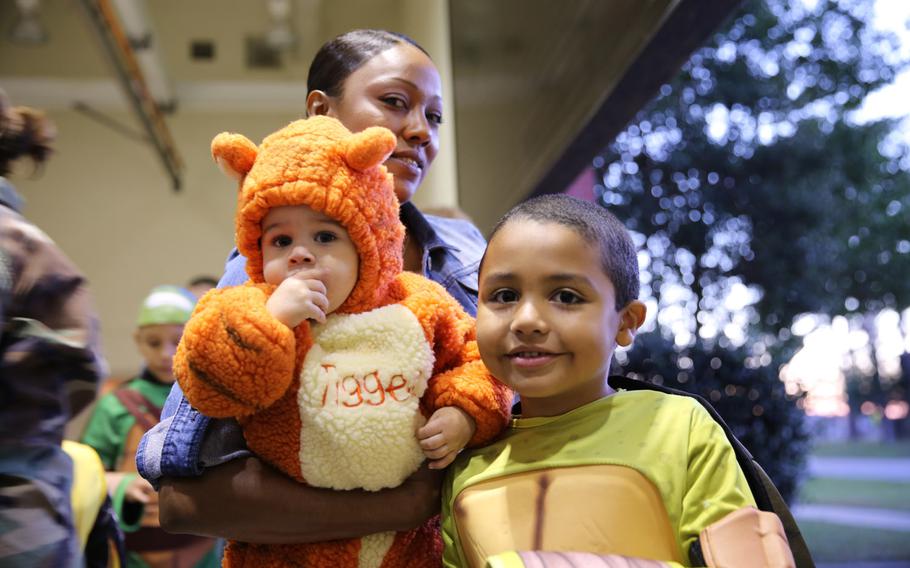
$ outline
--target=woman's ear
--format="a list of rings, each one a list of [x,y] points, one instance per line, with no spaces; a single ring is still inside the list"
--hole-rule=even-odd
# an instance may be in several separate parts
[[[645,304],[638,300],[632,300],[620,311],[620,325],[616,337],[617,344],[623,347],[628,347],[633,343],[636,332],[644,322],[647,311]]]
[[[332,106],[332,101],[330,96],[323,91],[319,90],[313,90],[308,93],[306,100],[306,117],[325,115],[333,116],[330,113]]]

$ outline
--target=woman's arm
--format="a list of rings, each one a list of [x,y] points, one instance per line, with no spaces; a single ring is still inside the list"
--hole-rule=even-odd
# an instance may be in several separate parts
[[[408,530],[415,527],[439,512],[442,472],[428,470],[425,465],[398,487],[376,492],[359,491],[335,491],[307,486],[285,476],[253,456],[208,469],[198,478],[163,478],[159,495],[160,521],[163,528],[169,532],[198,534],[264,544],[300,543],[359,537],[376,532]]]

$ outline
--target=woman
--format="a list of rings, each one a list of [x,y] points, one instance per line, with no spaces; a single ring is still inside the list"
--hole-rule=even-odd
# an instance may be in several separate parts
[[[210,420],[192,410],[177,388],[165,406],[163,422],[145,437],[137,457],[141,473],[154,482],[161,478],[160,509],[162,526],[170,530],[220,536],[250,542],[275,543],[306,542],[358,537],[378,531],[411,529],[438,511],[440,477],[424,468],[398,488],[373,493],[360,491],[334,492],[301,485],[269,468],[243,448],[236,422]],[[404,254],[405,269],[420,273],[442,284],[472,315],[476,313],[477,268],[486,242],[474,226],[464,221],[422,215],[410,201],[438,152],[438,131],[443,118],[441,83],[438,71],[424,50],[405,36],[377,30],[357,30],[338,37],[325,44],[313,59],[308,76],[307,115],[332,115],[354,132],[370,126],[385,126],[397,136],[398,146],[385,165],[394,176],[396,193],[401,203],[400,217],[407,230]],[[245,281],[244,259],[233,252],[220,285],[235,285]]]

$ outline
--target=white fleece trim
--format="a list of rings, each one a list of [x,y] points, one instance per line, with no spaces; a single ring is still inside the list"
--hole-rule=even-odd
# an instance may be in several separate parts
[[[416,429],[426,423],[419,410],[419,399],[424,394],[434,363],[433,352],[415,315],[402,305],[390,305],[362,314],[329,316],[325,324],[313,326],[313,344],[303,364],[298,402],[302,421],[300,452],[301,473],[309,484],[343,490],[358,488],[373,490],[396,486],[417,469],[424,458],[416,438]]]
[[[379,568],[384,560],[386,554],[393,544],[395,536],[395,532],[383,532],[365,536],[361,538],[361,547],[358,558],[358,568]]]

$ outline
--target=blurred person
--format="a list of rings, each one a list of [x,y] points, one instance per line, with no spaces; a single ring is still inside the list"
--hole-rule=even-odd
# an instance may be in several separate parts
[[[140,473],[160,486],[161,525],[176,531],[220,536],[247,542],[276,543],[310,542],[359,537],[377,532],[407,530],[417,527],[439,512],[440,475],[424,466],[398,487],[375,492],[326,490],[299,484],[266,465],[248,452],[235,420],[212,420],[197,413],[176,386],[164,409],[162,422],[143,439],[139,452]],[[477,305],[477,269],[486,243],[477,228],[465,221],[424,215],[410,201],[436,156],[444,117],[441,82],[438,70],[425,51],[409,37],[381,30],[354,30],[332,39],[322,46],[311,63],[307,82],[306,115],[326,115],[337,119],[354,133],[374,125],[386,127],[398,138],[396,148],[384,164],[394,176],[394,189],[400,203],[399,217],[405,227],[404,268],[441,284],[472,317]],[[247,280],[244,257],[233,251],[220,286],[237,285]]]
[[[214,288],[217,287],[218,279],[212,276],[206,275],[199,275],[190,280],[186,287],[196,298],[198,301],[205,293]]]
[[[175,380],[172,369],[175,351],[195,305],[195,297],[185,289],[174,286],[157,286],[144,298],[137,317],[134,340],[143,361],[140,374],[99,399],[81,440],[96,450],[107,473],[107,481],[122,528],[126,534],[127,566],[139,568],[177,565],[181,566],[210,567],[220,566],[220,552],[214,539],[170,534],[161,530],[158,519],[158,497],[151,484],[136,473],[136,450],[142,435],[159,421],[162,407]]]
[[[43,113],[32,108],[11,106],[5,94],[0,90],[0,317],[3,321],[0,330],[0,565],[16,567],[50,566],[59,567],[82,566],[79,539],[74,529],[70,499],[73,479],[73,462],[62,447],[64,428],[68,419],[90,404],[107,369],[100,351],[98,324],[84,276],[48,236],[22,216],[23,201],[6,177],[16,159],[29,156],[36,166],[45,163],[50,153],[55,129]]]

